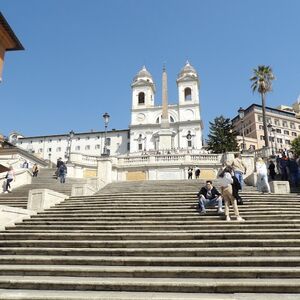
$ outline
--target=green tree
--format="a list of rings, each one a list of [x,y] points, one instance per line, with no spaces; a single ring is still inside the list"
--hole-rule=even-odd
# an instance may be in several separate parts
[[[272,82],[275,78],[273,74],[272,70],[270,66],[259,65],[258,68],[253,70],[254,74],[255,75],[249,79],[252,81],[251,89],[252,87],[253,92],[257,91],[261,94],[262,108],[263,124],[265,147],[269,147],[268,133],[267,129],[266,114],[266,94],[272,90]]]
[[[236,137],[237,133],[233,130],[233,126],[231,120],[221,115],[220,117],[216,117],[213,122],[209,122],[210,126],[210,132],[208,136],[207,145],[208,150],[212,150],[213,153],[224,153],[230,151],[238,151],[238,145]]]
[[[291,143],[291,149],[294,153],[295,155],[300,156],[300,136],[298,136],[298,137],[294,139]]]

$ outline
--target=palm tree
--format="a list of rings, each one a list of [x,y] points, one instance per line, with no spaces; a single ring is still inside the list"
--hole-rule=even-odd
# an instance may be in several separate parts
[[[261,94],[262,104],[262,109],[263,123],[264,135],[265,147],[269,147],[268,132],[267,133],[266,111],[266,107],[265,103],[266,93],[271,91],[272,89],[272,82],[275,78],[272,71],[271,67],[269,66],[260,65],[258,68],[253,70],[254,72],[254,76],[249,80],[253,82],[252,83],[251,87],[254,93],[256,90]]]

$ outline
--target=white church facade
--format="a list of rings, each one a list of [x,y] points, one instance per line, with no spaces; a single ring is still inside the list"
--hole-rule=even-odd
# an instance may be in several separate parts
[[[101,156],[105,143],[110,156],[114,157],[127,156],[150,153],[178,153],[182,152],[195,153],[200,153],[203,145],[203,128],[200,109],[199,84],[199,78],[197,72],[188,61],[177,76],[178,100],[178,104],[168,104],[167,72],[163,68],[162,81],[162,105],[155,105],[155,100],[156,90],[155,83],[149,71],[144,66],[135,76],[131,85],[132,91],[131,116],[130,128],[122,130],[96,131],[56,135],[35,136],[27,137],[15,132],[11,133],[9,137],[9,141],[22,148],[44,159],[48,159],[55,163],[60,156],[63,160],[69,160],[71,154],[80,154],[93,157]]]

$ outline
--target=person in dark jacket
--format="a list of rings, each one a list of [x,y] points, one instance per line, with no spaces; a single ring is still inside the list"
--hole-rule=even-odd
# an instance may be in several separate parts
[[[275,169],[275,165],[273,161],[271,160],[270,159],[269,168],[268,166],[269,174],[272,180],[275,180],[276,173]]]
[[[220,214],[224,213],[223,212],[222,205],[222,197],[220,192],[213,186],[212,181],[208,180],[207,182],[206,180],[206,186],[202,187],[197,195],[199,200],[199,207],[201,211],[201,214],[206,214],[206,207],[209,206],[218,206],[218,208],[217,212]]]
[[[65,183],[65,180],[67,172],[67,168],[65,164],[63,163],[61,164],[60,165],[58,169],[58,176],[60,179],[60,183]]]
[[[291,185],[296,186],[298,186],[299,178],[299,168],[296,159],[292,158],[288,158],[287,165],[287,167],[289,171]]]

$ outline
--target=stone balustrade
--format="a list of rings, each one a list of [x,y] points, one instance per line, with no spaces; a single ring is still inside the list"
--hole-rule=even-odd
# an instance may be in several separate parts
[[[139,165],[147,163],[153,163],[176,162],[196,162],[200,164],[215,163],[221,163],[222,155],[220,154],[152,154],[148,155],[134,155],[115,157],[111,158],[114,160],[113,163],[120,166],[125,165]],[[92,166],[97,166],[97,160],[101,156],[95,156],[85,155],[78,153],[71,153],[71,159],[72,163],[77,164]]]

